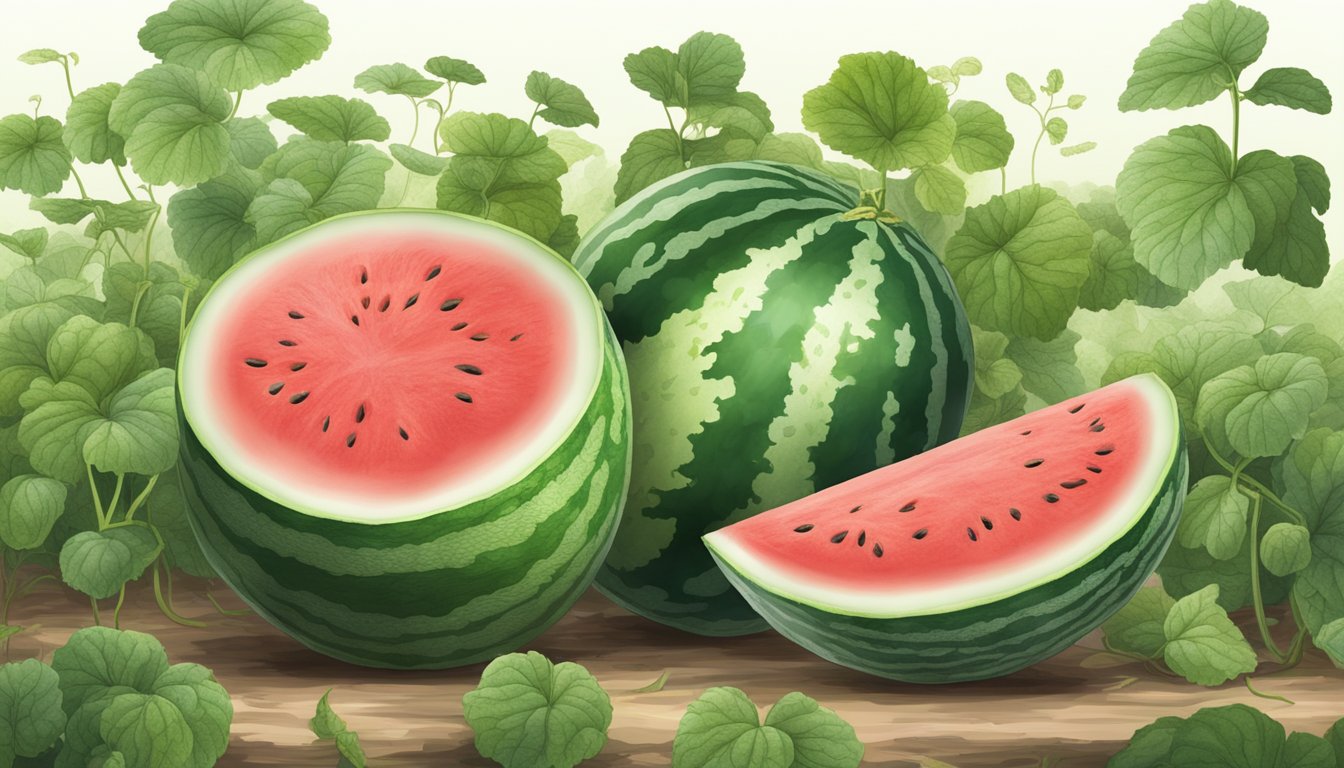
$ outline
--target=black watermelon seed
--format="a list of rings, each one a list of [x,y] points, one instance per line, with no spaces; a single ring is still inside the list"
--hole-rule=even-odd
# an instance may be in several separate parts
[[[982,516],[981,520],[983,527],[987,530],[992,530],[993,526],[993,522],[986,517]]]
[[[1035,468],[1040,466],[1044,462],[1044,458],[1038,458],[1036,459],[1030,460],[1024,463],[1024,466],[1028,468]]]
[[[399,427],[398,431],[400,435],[403,440],[409,440],[409,435],[407,431],[403,428]]]
[[[862,547],[865,545],[866,539],[866,531],[861,530],[857,538],[856,542],[857,546]]]
[[[468,403],[473,403],[472,397],[468,393],[462,392],[455,393],[455,397],[463,402]]]
[[[404,305],[403,310],[408,309],[417,303],[419,294],[417,293],[408,298]]]
[[[245,364],[251,367],[258,368],[263,368],[268,364],[267,361],[255,358],[245,358]]]
[[[1086,479],[1079,478],[1077,479],[1060,483],[1061,487],[1067,489],[1074,489],[1086,484]]]
[[[347,436],[346,441],[347,447],[351,447],[355,444],[356,438],[356,433],[352,432]]]
[[[1106,446],[1102,448],[1095,451],[1095,455],[1102,456],[1106,456],[1110,454],[1114,451],[1114,448],[1110,446]]]
[[[301,313],[296,311],[289,311],[288,316],[292,319],[304,319],[305,316]]]
[[[1022,436],[1026,436],[1031,434],[1032,430],[1027,430],[1020,433]]]
[[[925,538],[928,533],[928,529],[919,529],[913,534],[912,538],[917,540],[921,540]]]
[[[1019,509],[1015,508],[1010,508],[1009,513],[1011,517],[1015,520],[1020,521],[1022,518],[1022,514]]]
[[[914,501],[910,501],[898,510],[903,513],[907,513],[916,510],[916,504]]]
[[[878,558],[882,558],[884,551],[880,543],[875,543],[873,546],[873,554]]]
[[[974,542],[979,540],[973,528],[967,527],[966,531],[970,540]]]
[[[441,272],[441,265],[436,265],[429,271],[425,279],[427,281],[431,280],[438,276]]]
[[[1075,414],[1082,410],[1085,404],[1086,403],[1082,403],[1069,410],[1069,413]]]
[[[385,295],[383,299],[380,301],[379,308],[379,312],[385,312],[390,306],[390,296]]]
[[[288,339],[283,339],[278,342],[281,346],[292,347],[296,346],[298,342]]]
[[[364,296],[361,300],[362,307],[366,309],[370,307],[371,302],[371,298],[368,296]]]
[[[296,362],[290,366],[290,370],[296,372],[302,370],[306,367],[307,363],[305,362]]]
[[[358,315],[352,315],[351,320],[354,325],[359,326],[360,322]]]
[[[440,307],[441,311],[450,311],[456,308],[462,302],[462,298],[452,298],[444,301]]]
[[[1090,426],[1090,431],[1097,432],[1102,432],[1105,428],[1105,424],[1097,424],[1091,427]]]
[[[361,268],[360,281],[361,284],[366,284],[368,281],[368,272],[366,268]]]
[[[322,432],[327,432],[329,428],[330,424],[330,417],[328,416],[324,418],[322,426]]]
[[[519,333],[510,338],[511,342],[519,340],[524,335],[521,333]]]
[[[301,403],[306,400],[310,393],[307,391],[302,391],[290,397],[289,402],[296,405]]]
[[[361,423],[365,419],[366,413],[366,409],[364,404],[360,404],[357,409],[355,419],[356,423]]]
[[[1085,467],[1088,471],[1099,474],[1103,471],[1102,468],[1091,464],[1089,464]]]
[[[1045,501],[1052,504],[1058,502],[1060,497],[1056,494],[1052,493],[1048,493],[1043,496]]]
[[[793,530],[798,533],[805,533],[810,531],[814,529],[814,524],[801,524]]]
[[[488,339],[488,334],[480,333],[479,334],[475,334],[470,337],[472,341],[483,341]]]
[[[1094,426],[1100,422],[1100,417],[1096,417],[1098,418],[1094,418],[1090,423],[1089,426]]]
[[[830,540],[833,543],[841,543],[846,537],[848,533],[848,530],[844,530],[832,536]]]
[[[269,394],[274,395],[278,394],[284,386],[284,382],[276,382],[269,386],[268,389]]]
[[[466,322],[460,322],[452,326],[451,330],[456,331],[460,330],[468,326]]]
[[[854,506],[849,512],[852,513],[850,514],[856,513],[862,509],[862,504]]]
[[[456,369],[470,375],[476,375],[478,376],[482,374],[482,370],[477,366],[469,364],[460,364],[455,366]]]

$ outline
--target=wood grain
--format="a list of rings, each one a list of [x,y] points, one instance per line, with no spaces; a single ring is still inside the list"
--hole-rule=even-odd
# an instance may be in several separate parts
[[[1162,715],[1186,715],[1202,707],[1240,702],[1261,708],[1291,729],[1321,733],[1344,713],[1344,675],[1315,651],[1288,673],[1257,678],[1259,688],[1294,700],[1292,705],[1253,696],[1239,683],[1208,690],[1148,672],[1140,664],[1093,669],[1095,637],[1038,666],[999,680],[943,686],[916,686],[877,679],[821,661],[772,632],[743,638],[707,639],[671,631],[631,615],[594,593],[585,596],[567,617],[529,646],[556,660],[573,660],[588,667],[612,696],[615,711],[607,749],[585,767],[624,768],[670,765],[671,742],[684,707],[708,687],[727,684],[744,689],[763,708],[788,691],[803,690],[850,721],[867,747],[865,767],[917,766],[924,755],[965,768],[1035,766],[1047,755],[1061,768],[1101,767],[1136,729]],[[336,763],[332,746],[315,743],[306,725],[322,692],[333,687],[332,706],[359,732],[373,765],[382,768],[488,767],[495,764],[478,756],[461,712],[461,696],[477,684],[482,665],[437,672],[392,672],[354,667],[308,651],[255,616],[221,617],[204,597],[205,582],[180,583],[176,600],[180,613],[210,622],[206,629],[186,628],[166,620],[146,591],[129,595],[121,627],[152,632],[163,641],[173,662],[188,661],[208,665],[232,696],[235,712],[230,748],[219,765],[329,768]],[[22,601],[13,621],[33,628],[12,639],[10,657],[49,657],[72,631],[90,623],[88,602],[64,589],[47,588]],[[635,693],[667,670],[671,676],[665,688],[657,693]],[[242,608],[240,600],[216,586],[225,607]],[[1126,677],[1138,677],[1132,684],[1117,687]]]

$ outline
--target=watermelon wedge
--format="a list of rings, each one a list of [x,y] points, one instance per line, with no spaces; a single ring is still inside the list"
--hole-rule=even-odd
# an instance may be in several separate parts
[[[970,435],[706,535],[704,541],[729,580],[776,630],[826,659],[873,674],[904,681],[930,683],[983,679],[1012,673],[1065,649],[1122,607],[1153,571],[1173,538],[1185,492],[1188,468],[1177,407],[1172,393],[1157,376],[1139,375]]]
[[[359,664],[384,667],[446,667],[487,659],[523,644],[561,616],[591,581],[613,537],[628,477],[630,438],[628,383],[621,355],[597,300],[570,264],[532,239],[487,222],[434,211],[381,211],[332,218],[255,252],[214,283],[185,336],[179,364],[179,403],[183,418],[183,473],[196,534],[213,567],[264,617],[315,650]]]

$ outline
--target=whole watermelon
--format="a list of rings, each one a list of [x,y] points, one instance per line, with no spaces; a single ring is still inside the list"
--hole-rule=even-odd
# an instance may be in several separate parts
[[[857,204],[857,192],[816,171],[784,164],[752,161],[701,167],[672,176],[627,200],[587,235],[574,255],[575,263],[599,297],[623,346],[631,381],[634,436],[632,482],[616,540],[596,580],[600,589],[618,603],[645,617],[698,634],[724,636],[755,632],[767,626],[728,583],[701,542],[703,534],[932,447],[957,436],[969,398],[974,365],[969,325],[948,273],[910,226],[844,216]]]

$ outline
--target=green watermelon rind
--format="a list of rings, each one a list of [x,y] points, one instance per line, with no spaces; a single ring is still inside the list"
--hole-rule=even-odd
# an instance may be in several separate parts
[[[180,471],[193,529],[211,566],[257,613],[311,649],[353,664],[379,668],[435,669],[481,662],[526,644],[562,616],[590,584],[614,537],[628,482],[631,456],[629,382],[617,342],[594,299],[601,330],[601,369],[589,400],[562,441],[537,464],[522,470],[513,481],[493,494],[415,519],[371,524],[315,516],[283,505],[222,468],[194,433],[178,399],[181,432]],[[455,545],[482,537],[485,525],[508,517],[526,504],[540,504],[543,523],[519,544],[483,551],[466,563],[456,563]],[[395,212],[457,217],[501,229],[499,225],[455,214],[391,209]],[[505,230],[549,253],[545,246],[512,230]],[[272,248],[306,232],[302,230],[268,247]],[[387,213],[346,214],[338,218]]]
[[[761,509],[779,505],[955,438],[966,409],[972,367],[970,329],[952,283],[940,261],[908,225],[844,219],[857,193],[814,171],[778,163],[751,161],[691,169],[643,190],[591,231],[573,258],[602,300],[626,352],[635,398],[635,454],[630,501],[611,556],[597,578],[597,588],[623,608],[667,625],[706,636],[733,636],[764,630],[767,625],[725,580],[699,537]],[[722,341],[705,345],[716,361],[701,375],[706,382],[734,381],[735,395],[715,401],[718,416],[687,432],[668,436],[641,433],[642,413],[671,406],[659,404],[662,367],[646,371],[631,353],[635,346],[671,332],[668,343],[685,341],[690,334],[666,321],[679,311],[694,311],[717,323],[719,318],[700,311],[719,276],[760,263],[762,248],[786,248],[799,237],[803,253],[768,276],[762,296],[776,296],[781,308],[799,306],[798,334],[815,324],[802,312],[845,303],[834,290],[855,273],[861,248],[882,254],[873,261],[884,280],[865,287],[882,314],[866,326],[839,330],[856,351],[843,350],[823,373],[851,380],[825,406],[835,409],[829,420],[806,414],[798,430],[819,425],[830,433],[809,451],[814,471],[791,476],[789,492],[762,499],[752,481],[775,468],[766,452],[779,446],[766,427],[787,416],[786,398],[803,395],[792,384],[784,367],[803,358],[801,340],[785,339],[789,352],[763,360],[755,353],[762,324],[728,331]],[[648,473],[650,452],[666,451],[669,441],[691,445],[690,457],[668,475]],[[891,356],[904,354],[895,336],[905,324],[914,348],[904,375]],[[640,517],[671,530],[667,541],[651,545]],[[885,394],[895,394],[899,415],[886,411]],[[771,317],[757,308],[743,323]],[[889,455],[868,447],[885,439]],[[651,559],[631,555],[659,548]],[[684,257],[663,263],[668,250]],[[656,365],[676,366],[671,355]],[[657,498],[643,507],[636,498]]]
[[[1094,557],[1046,582],[1030,585],[1007,597],[939,613],[893,617],[851,615],[787,597],[756,580],[718,552],[711,536],[706,544],[731,583],[774,629],[804,648],[829,661],[878,676],[911,683],[946,683],[979,680],[1011,674],[1048,658],[1074,644],[1128,602],[1157,567],[1174,537],[1188,482],[1188,458],[1176,403],[1164,385],[1169,402],[1173,441],[1161,475],[1141,512],[1127,529]]]

